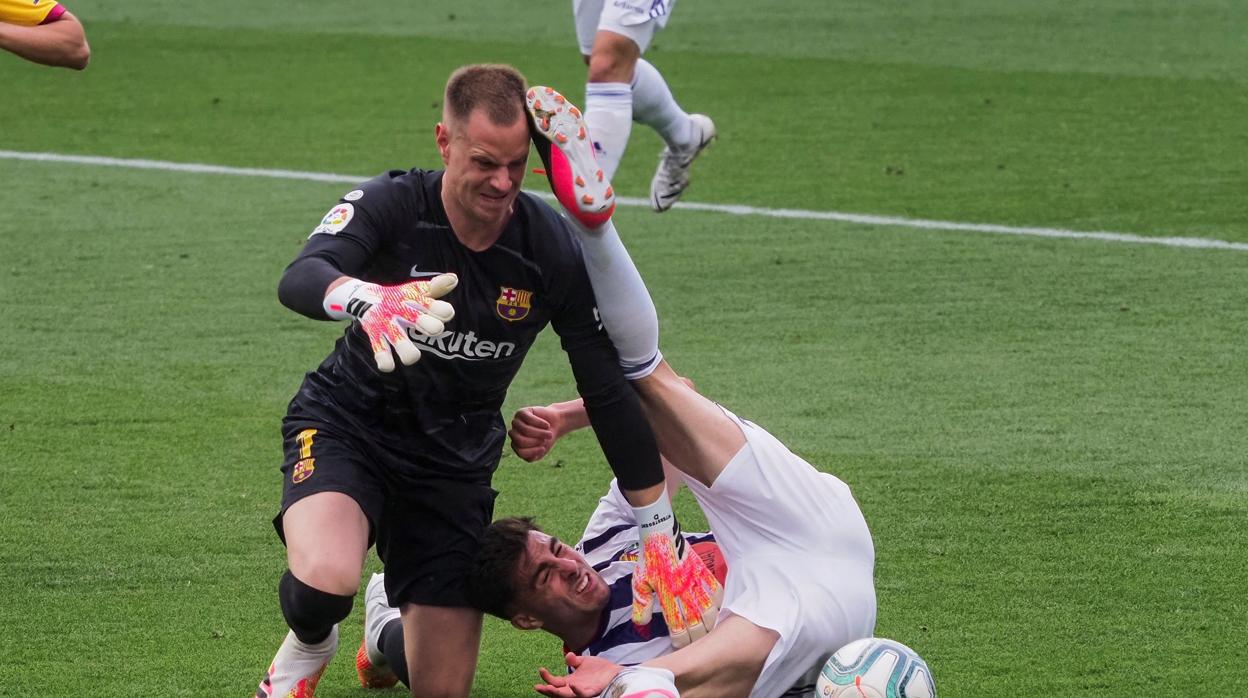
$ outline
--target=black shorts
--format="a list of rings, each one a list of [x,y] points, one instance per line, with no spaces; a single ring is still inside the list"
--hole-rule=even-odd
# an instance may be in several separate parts
[[[333,426],[312,420],[287,418],[283,424],[284,457],[282,507],[272,524],[285,543],[282,515],[292,504],[309,495],[327,491],[344,493],[356,501],[370,523],[369,545],[376,543],[378,554],[385,566],[387,597],[393,607],[408,603],[436,606],[468,606],[464,593],[466,577],[484,531],[492,519],[496,491],[490,487],[488,469],[479,480],[451,479],[427,472],[416,476],[410,463],[391,452],[335,430]]]

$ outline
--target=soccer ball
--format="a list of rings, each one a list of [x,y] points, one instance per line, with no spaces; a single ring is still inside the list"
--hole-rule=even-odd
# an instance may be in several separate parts
[[[936,698],[936,689],[929,668],[922,658],[907,646],[892,640],[880,638],[867,638],[855,641],[838,650],[825,664],[817,680],[816,691],[818,698]]]

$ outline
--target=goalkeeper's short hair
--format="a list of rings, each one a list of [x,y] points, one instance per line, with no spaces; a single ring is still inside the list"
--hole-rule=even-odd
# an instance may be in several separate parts
[[[533,531],[542,532],[531,517],[509,517],[495,521],[486,529],[469,574],[466,587],[466,596],[471,605],[481,611],[505,620],[511,620],[516,595],[515,572],[520,561],[526,552],[529,533]]]
[[[467,122],[473,110],[480,108],[484,110],[489,120],[497,126],[509,126],[526,115],[526,100],[527,82],[523,75],[512,66],[500,64],[476,64],[462,67],[453,72],[448,80],[444,94],[444,119],[461,125]]]

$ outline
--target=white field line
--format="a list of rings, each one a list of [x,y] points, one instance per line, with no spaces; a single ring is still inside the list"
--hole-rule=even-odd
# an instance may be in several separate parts
[[[1207,238],[1177,237],[1150,237],[1130,233],[1099,231],[1079,231],[1054,228],[1024,227],[919,219],[828,211],[766,208],[742,205],[680,202],[676,208],[734,215],[806,220],[825,220],[870,225],[944,231],[970,232],[1005,235],[1071,239],[1086,239],[1120,243],[1158,245],[1172,247],[1248,251],[1248,243],[1232,242]],[[330,183],[355,184],[367,180],[368,176],[348,175],[277,169],[239,168],[205,164],[168,162],[164,161],[0,150],[0,159],[48,162],[180,172],[312,181]],[[649,207],[649,200],[629,197],[618,197],[618,204],[626,206]],[[545,198],[551,198],[547,192],[533,192]]]

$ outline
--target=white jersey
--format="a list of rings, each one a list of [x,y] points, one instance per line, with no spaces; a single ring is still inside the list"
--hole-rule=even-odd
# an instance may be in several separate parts
[[[873,636],[876,616],[873,543],[866,522],[847,485],[832,475],[818,471],[761,428],[724,410],[740,427],[747,441],[709,488],[690,478],[687,483],[706,515],[729,569],[719,621],[734,614],[780,635],[751,693],[751,698],[774,698],[810,684],[821,666],[834,651],[854,640]]]
[[[812,695],[817,674],[829,655],[848,642],[873,635],[876,613],[873,573],[875,552],[866,523],[846,484],[833,476],[816,470],[763,429],[724,410],[742,429],[747,441],[709,488],[689,478],[686,482],[706,514],[728,569],[719,621],[733,614],[777,632],[781,637],[767,658],[751,698]],[[620,665],[634,664],[673,652],[658,612],[647,628],[638,630],[631,623],[631,576],[636,564],[637,538],[631,508],[614,482],[609,492],[601,499],[577,548],[611,586],[611,598],[594,641],[580,654],[601,656]],[[709,539],[694,535],[690,541]]]

